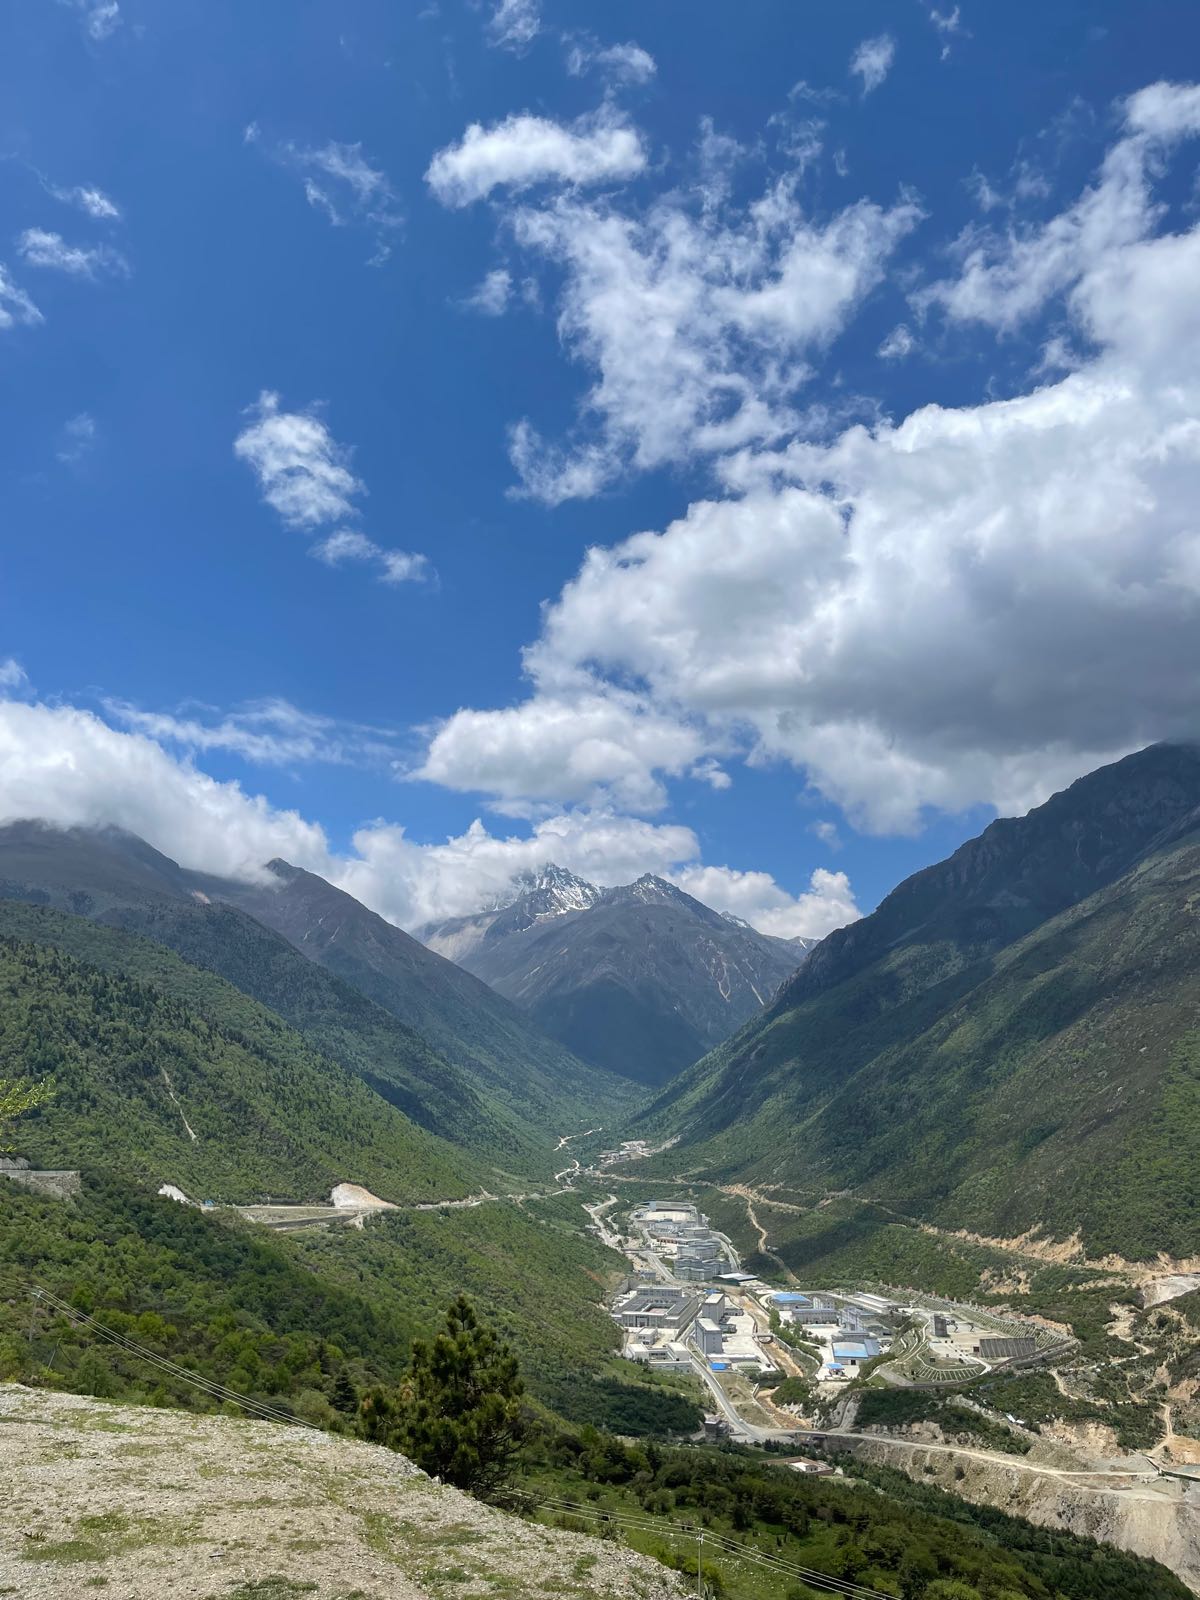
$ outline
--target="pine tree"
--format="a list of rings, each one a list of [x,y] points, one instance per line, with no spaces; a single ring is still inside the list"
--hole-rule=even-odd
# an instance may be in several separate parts
[[[522,1402],[524,1387],[515,1356],[478,1318],[468,1299],[460,1295],[449,1309],[443,1328],[432,1341],[414,1341],[408,1379],[397,1398],[377,1389],[366,1396],[361,1407],[365,1435],[406,1455],[426,1472],[484,1499],[494,1497],[508,1481],[527,1431]]]
[[[0,1079],[0,1154],[6,1153],[9,1147],[2,1142],[17,1118],[41,1105],[50,1097],[52,1086],[47,1082],[35,1082],[19,1080]]]

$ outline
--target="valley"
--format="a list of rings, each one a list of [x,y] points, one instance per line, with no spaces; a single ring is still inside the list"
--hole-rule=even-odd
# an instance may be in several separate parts
[[[583,1532],[606,1514],[624,1542],[675,1565],[685,1560],[688,1495],[736,1470],[783,1533],[722,1490],[712,1559],[731,1595],[757,1596],[743,1534],[766,1573],[774,1537],[817,1592],[845,1577],[841,1515],[859,1489],[927,1517],[940,1572],[959,1571],[937,1527],[984,1517],[976,1562],[1010,1539],[1026,1561],[1049,1561],[1030,1524],[1161,1562],[1199,1590],[1200,1436],[1200,1239],[1196,1239],[1191,896],[1200,776],[1190,752],[1149,752],[1089,781],[899,889],[876,913],[802,954],[782,987],[668,1080],[571,1049],[537,1018],[320,880],[275,860],[252,884],[196,876],[128,835],[14,825],[0,831],[0,1039],[16,1079],[45,1089],[15,1124],[22,1160],[72,1178],[42,1191],[0,1175],[0,1380],[108,1401],[204,1410],[215,1397],[343,1436],[360,1428],[364,1399],[403,1379],[411,1347],[464,1292],[521,1362],[531,1429],[520,1490]],[[556,940],[584,950],[599,924],[631,974],[683,935],[748,944],[748,932],[656,879],[610,895],[548,872],[457,940]],[[667,1076],[670,1052],[621,987],[586,1000],[634,1031]],[[722,1006],[732,994],[726,958],[681,963],[672,1005],[687,1012],[701,971]],[[897,1549],[854,1568],[876,1594],[899,1595]],[[833,1545],[787,1505],[817,1487],[839,1533]],[[573,959],[538,967],[567,996],[583,970]],[[1046,1600],[1026,1573],[1014,1593]]]

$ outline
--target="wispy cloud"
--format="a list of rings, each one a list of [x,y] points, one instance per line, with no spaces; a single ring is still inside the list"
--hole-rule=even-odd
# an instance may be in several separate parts
[[[335,440],[316,407],[294,413],[281,409],[278,393],[264,391],[249,412],[249,422],[235,440],[233,453],[254,471],[263,498],[290,528],[309,532],[353,519],[360,513],[356,503],[368,491],[351,467],[352,451]],[[315,557],[334,567],[348,561],[369,562],[377,567],[382,582],[393,583],[423,579],[431,573],[425,556],[380,546],[355,529],[340,528],[321,539],[310,550]]]
[[[658,69],[654,57],[642,47],[631,41],[609,46],[602,46],[592,38],[571,38],[567,43],[566,66],[569,76],[582,76],[589,71],[598,71],[612,82],[629,85],[645,84],[654,78]]]
[[[956,4],[949,10],[943,13],[931,4],[928,8],[929,21],[943,39],[941,58],[944,62],[949,58],[952,46],[951,42],[954,36],[970,37],[962,23],[960,6]]]
[[[506,49],[518,54],[524,53],[541,30],[540,0],[498,0],[488,21],[487,32],[489,42],[494,46]]]
[[[391,256],[393,235],[404,225],[404,214],[387,173],[370,161],[360,142],[348,143],[333,141],[311,146],[288,141],[268,150],[272,158],[301,177],[307,202],[336,227],[356,226],[372,231],[375,237],[375,250],[368,260],[369,265],[380,265]],[[245,129],[244,140],[247,144],[263,144],[262,128],[254,122]]]
[[[28,677],[22,666],[12,656],[0,660],[0,688],[10,692],[22,689],[28,685]]]
[[[882,358],[888,360],[904,359],[917,348],[917,341],[906,324],[901,323],[891,330],[878,348],[877,354]]]
[[[106,699],[101,703],[108,719],[162,743],[172,744],[190,752],[226,751],[259,766],[290,766],[314,763],[361,766],[392,766],[400,754],[399,737],[391,730],[334,719],[305,711],[283,698],[267,698],[224,713],[210,706],[187,703],[168,711],[151,711],[122,700]]]
[[[121,24],[119,0],[59,0],[59,2],[80,14],[87,36],[97,42],[102,42],[111,36]]]
[[[94,279],[101,275],[128,276],[130,268],[121,253],[107,245],[89,246],[69,245],[59,233],[38,228],[25,229],[17,241],[18,252],[30,266],[60,271],[72,276]]]
[[[863,96],[870,94],[882,84],[891,69],[896,53],[896,44],[891,36],[885,33],[863,41],[858,47],[851,58],[849,72],[861,79]]]
[[[94,418],[88,412],[82,412],[65,422],[62,430],[57,455],[58,461],[71,466],[80,464],[95,446],[97,430]]]
[[[63,203],[74,206],[95,220],[114,221],[121,219],[121,210],[112,199],[97,187],[88,185],[61,187],[42,179],[42,186],[51,197]]]
[[[431,571],[427,558],[421,554],[382,547],[358,531],[342,529],[332,534],[313,547],[312,554],[330,566],[338,566],[351,561],[375,565],[380,582],[391,584],[426,581]]]
[[[463,306],[487,316],[501,316],[507,308],[513,294],[513,281],[511,273],[507,269],[499,268],[488,272],[472,294],[463,300]]]
[[[44,321],[42,314],[27,293],[15,283],[5,266],[0,265],[0,330],[7,330],[19,325],[32,326]]]

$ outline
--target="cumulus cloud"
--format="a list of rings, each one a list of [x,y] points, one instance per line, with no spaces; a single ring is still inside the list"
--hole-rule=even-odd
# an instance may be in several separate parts
[[[542,819],[524,835],[498,836],[476,821],[462,834],[431,845],[414,842],[397,823],[377,821],[356,831],[349,853],[334,852],[320,826],[229,781],[218,782],[197,768],[194,752],[225,747],[256,761],[330,759],[330,742],[348,734],[281,702],[267,702],[224,719],[142,716],[125,707],[123,729],[73,705],[28,703],[0,697],[0,823],[35,817],[59,826],[119,826],[132,831],[187,867],[223,875],[258,878],[264,862],[278,856],[325,876],[398,925],[410,928],[444,917],[472,912],[505,891],[516,875],[553,860],[600,884],[629,882],[648,870],[684,882],[698,867],[698,842],[690,829],[595,811],[574,811]],[[848,896],[817,883],[794,900],[765,874],[718,873],[705,886],[751,920],[760,913],[789,931],[789,906],[799,932],[815,926],[821,899],[828,905],[826,929],[843,919]],[[11,693],[25,681],[15,664],[0,664],[0,685]]]
[[[864,97],[881,85],[887,76],[893,63],[896,51],[895,40],[885,33],[860,42],[852,57],[849,66],[850,74],[860,78]]]
[[[7,269],[0,263],[0,331],[8,330],[19,325],[34,326],[44,321],[42,314],[30,297],[20,286],[15,283]]]
[[[281,409],[279,394],[264,390],[249,413],[251,420],[235,440],[234,453],[254,470],[263,498],[290,528],[311,528],[356,514],[355,498],[366,493],[366,487],[350,470],[351,451],[336,442],[322,418],[314,411],[288,412]]]
[[[861,200],[820,223],[807,216],[791,180],[781,180],[744,210],[717,205],[707,182],[699,195],[668,194],[642,213],[628,214],[614,205],[560,197],[544,207],[521,207],[511,218],[517,244],[557,264],[565,273],[559,313],[559,333],[571,354],[598,374],[581,407],[589,436],[565,445],[544,442],[533,423],[524,418],[511,433],[511,455],[525,493],[549,504],[592,495],[617,476],[778,439],[797,423],[790,401],[812,372],[808,361],[839,333],[860,301],[880,280],[891,252],[921,217],[917,204],[905,198],[889,209]]]
[[[968,229],[956,244],[961,266],[958,275],[927,287],[916,296],[920,307],[939,306],[952,321],[982,323],[1008,333],[1041,310],[1048,300],[1071,289],[1081,278],[1144,237],[1163,214],[1153,194],[1153,182],[1167,156],[1180,141],[1200,134],[1200,86],[1158,83],[1133,95],[1124,103],[1122,136],[1106,155],[1097,179],[1073,204],[1041,226],[1025,230]],[[987,188],[988,199],[995,203],[994,192]]]
[[[612,805],[631,811],[656,811],[665,804],[666,794],[656,773],[680,775],[696,761],[703,748],[700,736],[673,718],[647,709],[636,697],[615,690],[602,694],[544,696],[523,707],[494,711],[460,710],[433,731],[423,763],[413,775],[456,790],[487,792],[493,807],[519,816],[565,804]]]
[[[541,30],[541,21],[539,0],[497,0],[487,25],[487,35],[491,45],[509,50],[516,54],[523,54]]]
[[[731,448],[719,462],[727,497],[698,502],[668,527],[593,549],[544,616],[540,636],[524,655],[531,697],[502,713],[505,749],[521,750],[523,720],[536,727],[544,706],[638,689],[638,716],[667,718],[712,757],[793,763],[817,790],[870,830],[914,830],[929,806],[955,812],[980,802],[1018,812],[1084,771],[1155,739],[1200,735],[1200,534],[1195,517],[1200,471],[1200,225],[1172,234],[1152,187],[1175,140],[1200,129],[1200,89],[1158,84],[1125,103],[1123,129],[1094,186],[1029,240],[982,270],[968,265],[969,307],[1003,329],[1060,287],[1063,313],[1084,350],[1070,371],[1012,398],[956,407],[924,406],[900,422],[848,427],[837,436]],[[673,771],[672,760],[639,772],[640,782]],[[505,779],[509,804],[521,782],[510,768]]]
[[[569,126],[529,113],[515,114],[490,127],[472,123],[458,143],[436,152],[424,177],[437,198],[446,206],[463,207],[484,198],[500,187],[517,192],[545,183],[581,188],[634,177],[644,169],[647,159],[640,135],[613,106],[607,106]]]
[[[289,528],[311,531],[358,516],[356,501],[367,493],[366,485],[351,470],[351,450],[337,442],[317,409],[291,413],[282,409],[279,395],[265,390],[248,412],[250,420],[234,441],[234,454],[254,471],[264,501],[274,509]],[[397,583],[427,578],[431,570],[424,555],[382,547],[356,529],[339,528],[317,541],[310,553],[332,567],[349,561],[373,564],[382,582]]]
[[[684,890],[712,908],[742,918],[763,933],[785,938],[820,938],[832,930],[857,920],[861,916],[847,874],[819,868],[812,872],[808,888],[796,897],[786,893],[767,872],[737,871],[721,867],[693,866],[674,873],[673,880]]]
[[[129,271],[128,263],[118,251],[106,245],[88,247],[69,245],[59,233],[31,227],[23,232],[17,240],[17,250],[29,266],[58,270],[73,276],[95,278],[104,274],[127,276]]]

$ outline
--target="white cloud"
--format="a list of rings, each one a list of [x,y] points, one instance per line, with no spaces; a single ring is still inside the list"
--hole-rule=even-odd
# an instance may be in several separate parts
[[[499,268],[488,272],[472,294],[463,301],[464,306],[488,316],[501,316],[508,307],[513,292],[513,281],[511,273],[505,269]]]
[[[361,143],[329,141],[322,145],[305,145],[287,142],[266,151],[274,160],[301,176],[306,200],[336,228],[354,226],[372,232],[376,246],[367,264],[382,265],[391,254],[391,240],[404,223],[403,211],[387,173],[368,159]],[[244,131],[245,144],[264,145],[262,129],[253,122]]]
[[[581,76],[590,70],[597,70],[614,82],[621,84],[635,85],[648,83],[657,73],[657,65],[652,55],[643,48],[632,41],[605,47],[601,46],[593,39],[573,39],[569,42],[566,59],[567,71],[571,76]]]
[[[119,0],[60,0],[60,4],[65,4],[80,13],[87,36],[97,42],[101,42],[110,37],[121,24]]]
[[[57,453],[57,459],[67,465],[78,465],[91,451],[95,444],[97,430],[94,419],[88,412],[81,412],[64,424]]]
[[[23,667],[12,657],[0,659],[0,689],[11,691],[24,688],[28,685],[27,675]]]
[[[396,824],[378,820],[356,831],[351,853],[335,853],[321,827],[230,782],[217,782],[196,767],[189,754],[171,754],[159,738],[190,751],[228,747],[254,761],[330,759],[329,739],[345,739],[346,731],[280,702],[268,702],[213,725],[195,719],[134,717],[127,732],[78,707],[0,700],[0,823],[36,817],[60,826],[123,826],[187,867],[224,875],[258,877],[265,862],[279,856],[328,878],[398,925],[410,928],[444,917],[472,912],[505,890],[516,875],[553,861],[601,884],[627,883],[647,871],[673,877],[686,887],[699,864],[697,839],[689,828],[651,823],[602,811],[570,812],[543,819],[525,835],[496,836],[476,820],[464,833],[436,844],[417,844]],[[761,913],[781,931],[801,931],[814,930],[819,901],[828,905],[826,927],[843,919],[848,894],[818,879],[794,902],[766,874],[717,873],[705,884],[751,920]],[[21,679],[0,666],[0,679],[9,690],[21,686]]]
[[[94,714],[68,705],[21,704],[10,700],[0,703],[0,821],[39,818],[61,825],[98,826],[113,824],[130,829],[189,866],[233,874],[254,871],[276,854],[318,871],[329,859],[324,832],[292,811],[274,809],[262,798],[249,796],[235,783],[218,783],[186,761],[176,760],[146,735],[116,731]]]
[[[674,883],[713,909],[740,917],[762,932],[781,938],[821,938],[833,930],[861,917],[847,874],[819,868],[812,872],[808,889],[796,897],[783,890],[767,872],[737,871],[722,867],[693,866],[672,874]]]
[[[487,32],[490,43],[518,54],[524,53],[541,30],[541,21],[539,0],[497,0],[488,23]]]
[[[530,699],[499,714],[507,752],[520,752],[549,706],[637,691],[638,718],[663,718],[703,745],[694,757],[793,763],[819,791],[871,830],[913,830],[928,806],[955,812],[980,802],[1018,812],[1084,771],[1155,739],[1200,736],[1200,524],[1200,296],[1200,225],[1170,234],[1152,188],[1173,140],[1200,126],[1200,89],[1154,85],[1126,103],[1124,128],[1095,185],[973,291],[971,307],[988,309],[1000,328],[1045,300],[1049,281],[1068,290],[1061,311],[1085,352],[1067,373],[1013,398],[951,408],[929,404],[903,419],[763,448],[753,439],[718,462],[728,498],[698,502],[670,526],[589,551],[578,574],[544,612],[540,637],[525,653]],[[664,762],[614,729],[614,771],[636,770],[641,786],[674,775],[678,746]],[[515,756],[505,771],[506,803],[539,793],[545,781],[536,765],[521,779]],[[470,787],[470,754],[464,745],[455,782]],[[1080,219],[1098,208],[1108,212],[1103,225]]]
[[[231,712],[221,713],[204,706],[185,706],[175,711],[157,712],[109,698],[102,703],[109,720],[164,745],[173,746],[191,754],[223,750],[261,766],[291,766],[316,763],[342,765],[390,767],[399,756],[398,738],[391,730],[344,722],[307,712],[282,698],[257,701]]]
[[[732,787],[732,779],[715,758],[707,757],[694,765],[690,770],[690,776],[705,782],[716,791],[724,791]]]
[[[265,390],[248,413],[253,419],[236,439],[233,451],[255,471],[264,500],[293,528],[311,528],[356,514],[355,499],[366,493],[366,487],[350,470],[351,451],[335,441],[325,423],[315,411],[289,413],[280,409],[279,395]]]
[[[917,348],[917,341],[906,324],[901,323],[894,327],[879,346],[877,353],[881,358],[889,360],[904,359]]]
[[[34,326],[44,321],[42,314],[27,293],[14,282],[6,268],[0,263],[0,332],[19,325]]]
[[[670,716],[649,711],[633,696],[614,690],[608,693],[547,695],[515,709],[490,711],[461,710],[440,724],[432,734],[423,764],[412,775],[455,790],[486,792],[494,809],[525,816],[568,804],[592,807],[612,805],[631,811],[658,811],[665,803],[666,795],[656,773],[683,774],[704,749],[699,735]]]
[[[849,72],[861,79],[863,96],[869,94],[881,85],[887,76],[893,63],[896,51],[895,40],[885,33],[861,42],[850,59]]]
[[[59,233],[32,227],[24,231],[17,240],[18,252],[30,266],[58,270],[74,276],[93,278],[104,273],[123,276],[129,273],[128,263],[118,251],[106,245],[88,247],[68,245]]]
[[[290,528],[312,530],[358,516],[356,500],[367,493],[366,485],[351,471],[351,451],[336,441],[318,411],[287,412],[280,409],[279,395],[265,390],[247,414],[252,418],[234,442],[234,454],[253,469],[263,498]],[[391,584],[424,579],[432,574],[424,555],[383,547],[355,529],[339,528],[315,543],[310,553],[332,567],[348,561],[366,562],[376,566],[380,581]]]
[[[50,195],[61,202],[72,205],[95,220],[106,221],[120,220],[121,210],[114,201],[97,187],[84,185],[62,188],[43,181],[43,186]]]
[[[810,825],[810,831],[824,844],[832,850],[836,851],[840,849],[842,843],[839,831],[835,823],[826,819],[817,821]]]
[[[312,554],[330,566],[337,566],[347,562],[364,562],[376,566],[379,581],[390,584],[411,581],[423,581],[433,574],[426,557],[420,554],[382,547],[356,530],[341,529],[321,540],[313,547]]]
[[[962,31],[960,7],[954,4],[953,9],[945,13],[940,12],[934,7],[929,7],[929,18],[931,23],[937,31],[943,34],[954,34]]]
[[[587,426],[584,437],[567,445],[545,445],[533,424],[525,419],[512,430],[511,455],[525,493],[551,504],[593,494],[624,471],[638,471],[780,438],[796,424],[789,402],[811,373],[808,359],[827,346],[882,275],[891,251],[921,217],[916,204],[905,199],[889,210],[861,200],[819,224],[806,215],[792,183],[781,180],[743,211],[715,205],[710,184],[699,197],[672,194],[652,204],[644,215],[625,215],[612,204],[561,198],[541,208],[521,207],[511,219],[517,243],[564,269],[558,331],[569,352],[599,374],[581,409]]]
[[[469,126],[459,143],[440,150],[433,157],[425,176],[436,197],[447,206],[462,207],[484,198],[499,186],[518,192],[543,183],[583,187],[634,177],[645,168],[647,157],[639,133],[609,104],[599,111],[568,126],[529,113],[513,114],[488,129],[477,123]]]
[[[958,276],[932,285],[916,297],[920,307],[940,306],[953,321],[982,323],[1009,332],[1042,309],[1048,300],[1071,289],[1087,272],[1147,235],[1162,214],[1151,185],[1166,157],[1181,140],[1200,134],[1200,86],[1158,83],[1124,101],[1122,136],[1106,154],[1097,181],[1072,205],[1041,226],[1026,231],[970,229],[957,242],[962,265]],[[982,182],[981,200],[995,204],[995,193]]]

